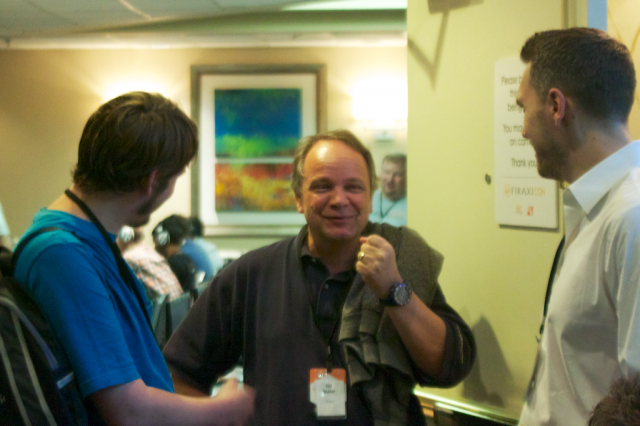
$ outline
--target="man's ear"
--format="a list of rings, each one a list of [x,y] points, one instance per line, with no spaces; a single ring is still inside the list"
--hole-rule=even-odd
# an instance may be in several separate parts
[[[158,177],[158,170],[156,169],[151,172],[148,176],[143,179],[142,188],[141,188],[143,192],[147,195],[151,195],[153,193],[153,189],[157,181]]]
[[[302,198],[301,194],[297,194],[296,192],[295,196],[296,204],[297,211],[300,213],[304,213],[304,209],[303,205]]]
[[[558,127],[566,115],[567,100],[563,92],[556,88],[551,88],[548,93],[547,103],[554,122]]]

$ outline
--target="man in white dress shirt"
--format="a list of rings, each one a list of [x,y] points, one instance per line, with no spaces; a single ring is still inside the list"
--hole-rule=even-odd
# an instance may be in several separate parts
[[[627,124],[636,86],[635,71],[628,49],[600,30],[583,28],[538,32],[526,42],[521,52],[521,58],[527,65],[516,100],[524,110],[523,136],[529,139],[536,153],[538,171],[541,176],[570,184],[563,194],[564,204],[565,242],[558,261],[539,347],[539,355],[520,420],[520,425],[586,425],[593,407],[606,395],[613,380],[634,375],[640,368],[640,142],[632,142]]]

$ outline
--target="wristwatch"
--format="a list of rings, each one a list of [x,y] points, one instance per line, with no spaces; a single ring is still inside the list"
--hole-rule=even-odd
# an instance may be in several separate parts
[[[406,283],[398,282],[393,284],[388,295],[384,298],[379,299],[385,306],[389,306],[393,307],[406,305],[410,300],[413,292],[411,287]]]

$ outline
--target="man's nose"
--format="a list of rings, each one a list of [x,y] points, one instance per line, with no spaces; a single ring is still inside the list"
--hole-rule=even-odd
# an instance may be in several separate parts
[[[331,200],[330,200],[332,205],[337,205],[346,204],[347,200],[347,195],[345,190],[344,192],[344,189],[337,187],[332,191]]]

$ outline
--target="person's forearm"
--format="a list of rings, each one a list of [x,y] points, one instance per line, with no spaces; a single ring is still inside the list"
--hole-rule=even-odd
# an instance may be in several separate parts
[[[419,369],[430,376],[436,377],[441,372],[446,335],[446,326],[443,320],[426,306],[421,300],[414,295],[408,304],[403,306],[385,308],[393,321],[400,336],[411,357]]]
[[[156,388],[146,386],[142,380],[139,379],[133,382],[108,388],[90,395],[90,399],[94,402],[103,418],[109,426],[146,426],[181,425],[186,426],[243,424],[253,410],[253,398],[251,394],[244,396],[237,394],[221,393],[217,398],[198,398],[173,394]]]
[[[443,320],[421,301],[418,297],[414,295],[407,305],[385,308],[392,320],[401,338],[411,357],[419,369],[428,375],[437,376],[441,370],[446,337],[446,326]],[[397,267],[395,251],[389,242],[377,235],[373,235],[360,238],[361,246],[357,258],[356,269],[366,284],[380,299],[388,296],[394,283],[400,283],[404,281]]]

